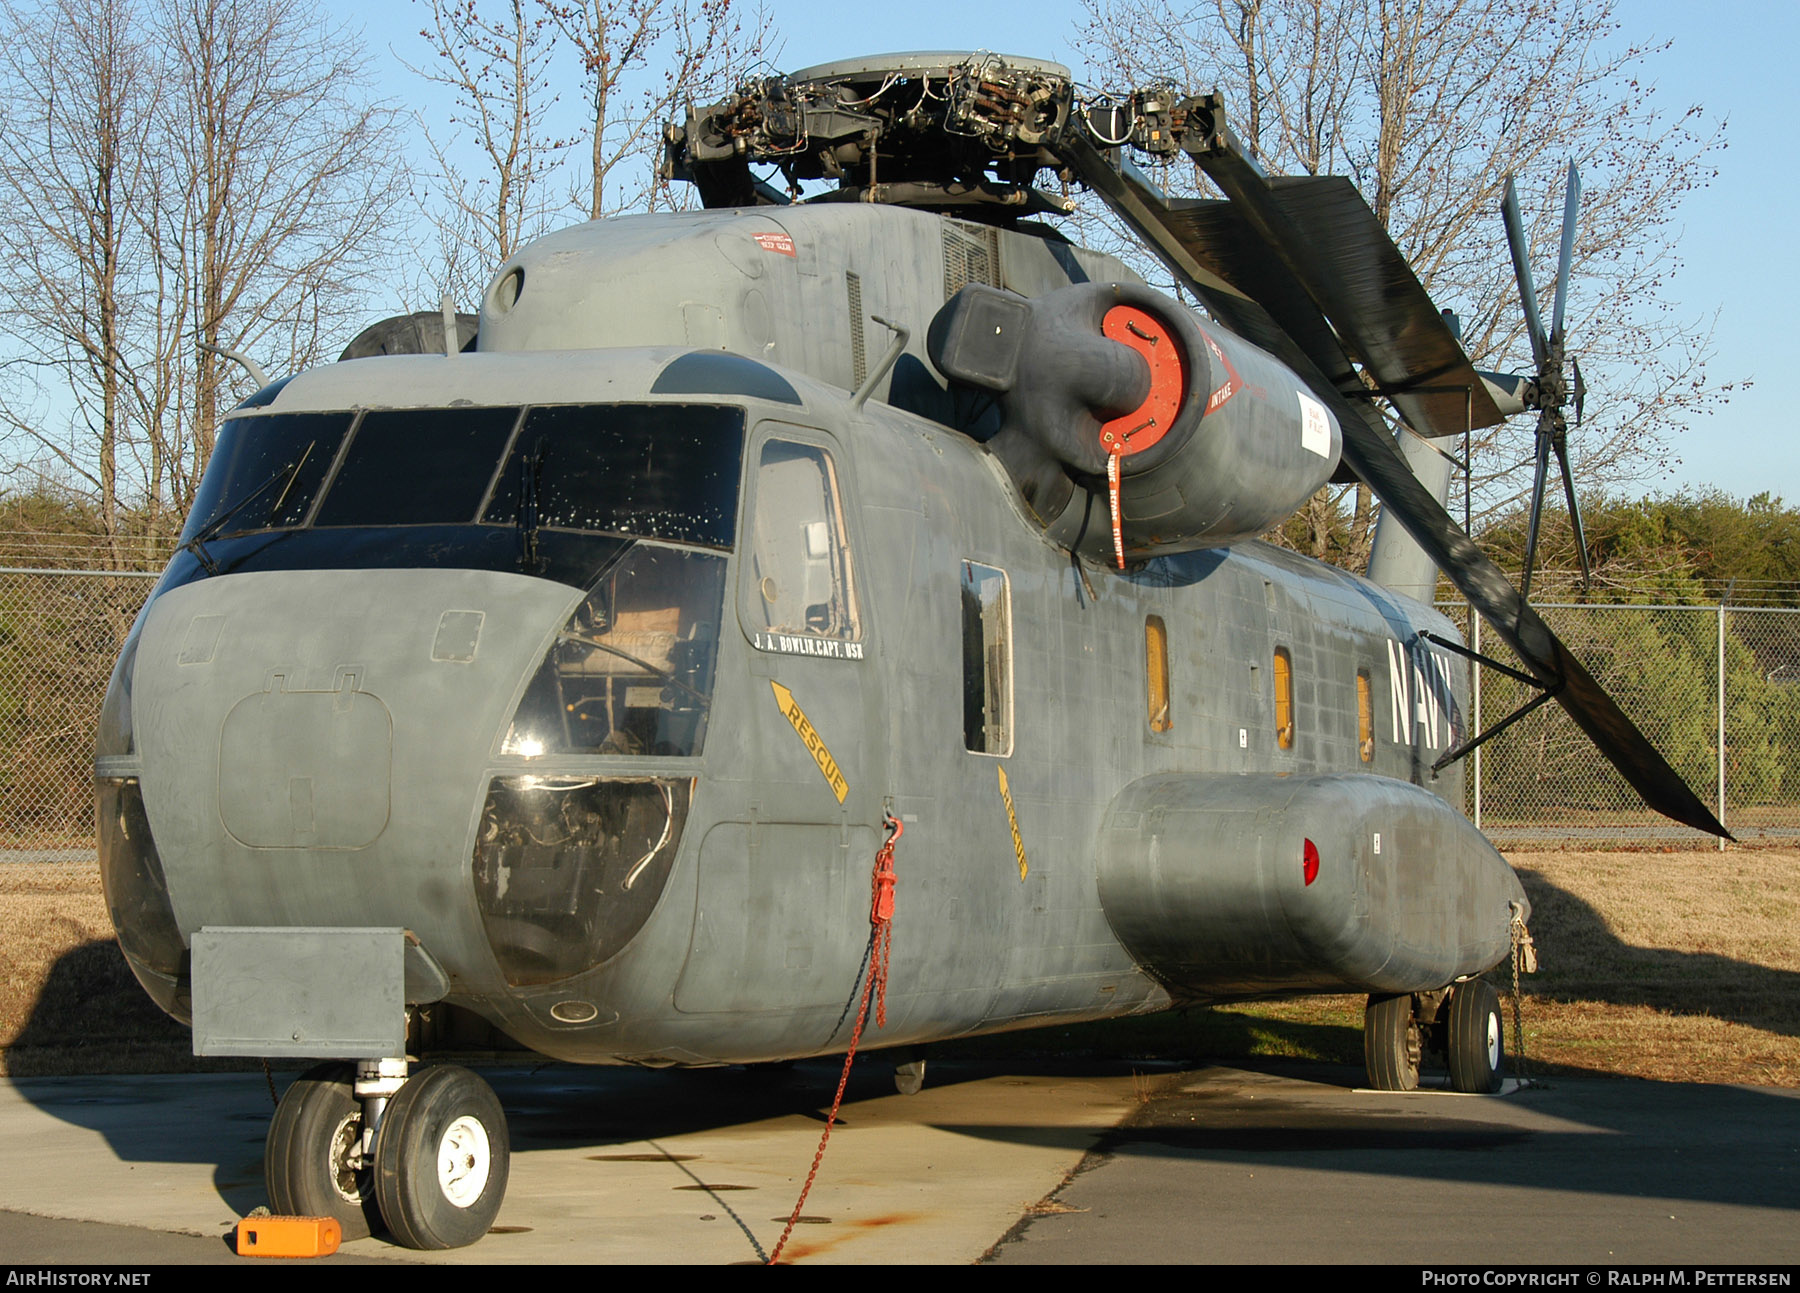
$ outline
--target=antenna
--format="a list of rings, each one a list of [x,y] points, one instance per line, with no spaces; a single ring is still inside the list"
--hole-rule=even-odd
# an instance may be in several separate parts
[[[270,379],[262,368],[254,361],[236,351],[212,344],[197,338],[196,343],[199,349],[216,354],[237,363],[244,368],[259,390],[270,385]]]

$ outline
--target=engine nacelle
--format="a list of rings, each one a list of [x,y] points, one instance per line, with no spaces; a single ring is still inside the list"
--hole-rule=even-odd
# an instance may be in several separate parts
[[[1109,458],[1117,458],[1120,543],[1128,559],[1228,544],[1256,537],[1299,508],[1334,473],[1342,434],[1332,413],[1277,359],[1226,332],[1205,327],[1180,303],[1141,284],[1116,282],[1075,285],[1032,299],[983,285],[965,286],[934,318],[927,341],[931,359],[950,380],[1000,396],[1003,428],[987,443],[1017,483],[1027,508],[1055,541],[1090,558],[1109,559],[1114,554]]]

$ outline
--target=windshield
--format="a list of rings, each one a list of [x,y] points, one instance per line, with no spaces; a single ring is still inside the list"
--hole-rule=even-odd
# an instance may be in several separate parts
[[[729,550],[736,524],[745,417],[743,409],[704,405],[640,404],[471,407],[238,416],[225,423],[170,569],[170,585],[211,574],[248,570],[365,567],[511,569],[586,588],[629,541],[638,537]]]
[[[298,525],[313,502],[355,416],[351,412],[278,415],[228,420],[222,430],[181,536],[184,543],[214,533]]]

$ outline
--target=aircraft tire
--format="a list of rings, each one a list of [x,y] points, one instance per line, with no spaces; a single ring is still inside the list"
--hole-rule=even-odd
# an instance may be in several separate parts
[[[363,1110],[354,1093],[354,1067],[347,1063],[321,1063],[300,1076],[284,1094],[271,1121],[265,1147],[265,1181],[273,1213],[285,1216],[330,1216],[338,1221],[345,1240],[369,1236],[379,1223],[372,1172],[366,1163],[359,1171],[348,1159],[362,1135]]]
[[[1369,1086],[1376,1090],[1409,1091],[1418,1087],[1421,1043],[1418,1029],[1414,1022],[1412,995],[1371,994],[1365,1010],[1365,1062]]]
[[[1489,983],[1476,979],[1456,984],[1451,991],[1447,1028],[1446,1047],[1452,1087],[1459,1093],[1496,1093],[1502,1088],[1504,1029],[1497,995]]]
[[[486,1234],[497,1216],[507,1184],[511,1146],[504,1111],[489,1085],[468,1069],[448,1065],[426,1069],[413,1076],[388,1103],[376,1138],[374,1178],[381,1216],[393,1238],[407,1247],[424,1250],[468,1246]]]

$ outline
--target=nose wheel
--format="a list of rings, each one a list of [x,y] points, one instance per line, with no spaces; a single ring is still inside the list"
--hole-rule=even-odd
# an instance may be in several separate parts
[[[379,1223],[371,1169],[363,1151],[364,1110],[354,1093],[355,1068],[349,1063],[325,1063],[308,1070],[288,1088],[274,1113],[265,1146],[265,1180],[272,1210],[279,1215],[332,1217],[339,1222],[344,1239],[366,1237]]]
[[[356,1096],[356,1069],[348,1063],[326,1063],[309,1070],[286,1091],[272,1119],[265,1152],[265,1177],[272,1210],[281,1215],[334,1217],[348,1240],[385,1228],[397,1242],[414,1249],[444,1249],[470,1245],[490,1230],[503,1200],[509,1172],[510,1141],[504,1113],[491,1088],[476,1074],[454,1065],[420,1070],[374,1106],[378,1125],[373,1139],[365,1135],[365,1104]]]
[[[441,1249],[465,1246],[478,1240],[492,1226],[504,1196],[509,1169],[510,1143],[504,1113],[491,1088],[475,1074],[455,1065],[424,1070],[410,1079],[388,1103],[375,1142],[375,1189],[381,1216],[396,1240],[413,1249]]]

